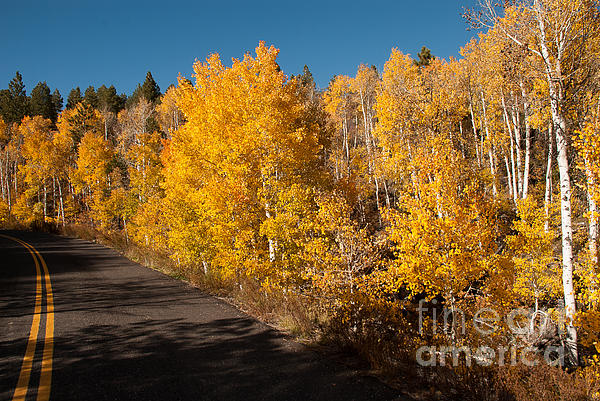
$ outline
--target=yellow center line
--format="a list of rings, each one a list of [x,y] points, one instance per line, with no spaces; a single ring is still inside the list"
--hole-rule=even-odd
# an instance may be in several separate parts
[[[49,271],[46,262],[39,252],[32,246],[28,244],[38,257],[42,265],[44,274],[46,289],[46,316],[45,339],[42,362],[40,380],[37,395],[37,401],[48,401],[50,396],[53,361],[54,335],[54,312],[53,295]]]
[[[36,346],[40,323],[40,319],[42,298],[42,293],[41,272],[39,263],[34,252],[30,249],[20,240],[16,238],[0,234],[0,237],[6,238],[17,242],[24,246],[29,252],[34,260],[36,269],[36,291],[34,312],[29,337],[18,380],[12,399],[14,401],[24,401],[26,397],[28,389]]]
[[[50,396],[53,360],[54,338],[54,309],[52,288],[49,271],[46,262],[40,253],[30,244],[17,238],[0,234],[0,236],[17,242],[24,246],[30,253],[35,261],[36,269],[36,301],[34,311],[34,316],[24,359],[18,381],[13,397],[13,401],[24,401],[28,390],[37,338],[39,330],[42,298],[42,286],[41,279],[42,273],[38,259],[41,263],[42,267],[46,290],[46,322],[43,353],[42,360],[40,378],[36,399],[39,401],[48,401]]]

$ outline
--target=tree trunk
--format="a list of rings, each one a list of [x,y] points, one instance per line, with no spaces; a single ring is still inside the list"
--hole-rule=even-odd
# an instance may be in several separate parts
[[[546,177],[545,194],[544,201],[546,221],[545,222],[545,232],[549,232],[550,212],[550,205],[552,201],[552,171],[553,149],[553,134],[552,125],[550,125],[548,131],[548,141],[549,143],[547,160]]]
[[[464,133],[463,132],[462,121],[459,122],[459,127],[460,137],[458,141],[459,147],[460,147],[461,155],[463,160],[466,160],[466,156],[464,146],[463,139],[465,138],[463,137]]]
[[[508,158],[505,154],[504,158],[506,167],[507,175],[507,180],[509,192],[509,196],[512,197],[513,197],[513,192],[512,177],[508,159]]]
[[[58,186],[60,201],[60,215],[63,227],[65,226],[64,209],[63,195],[61,186],[60,181],[59,179],[58,182]]]
[[[129,242],[127,226],[127,223],[125,217],[122,218],[124,226],[124,231],[126,240],[126,244],[130,243]]]
[[[376,201],[378,216],[379,224],[381,228],[382,225],[381,213],[380,209],[379,190],[379,186],[378,179],[376,175],[374,175],[375,189]]]
[[[276,245],[274,241],[270,238],[268,238],[268,240],[269,258],[270,262],[274,262],[276,258]],[[270,206],[267,202],[265,205],[265,211],[267,219],[270,219],[272,216],[270,210]]]
[[[47,214],[47,187],[45,182],[44,181],[43,189],[44,193],[43,202],[43,208],[44,222],[46,222]]]
[[[519,187],[517,181],[517,177],[518,171],[516,171],[515,167],[514,146],[514,142],[512,134],[511,135],[509,130],[510,138],[510,155],[511,163],[513,192],[513,200],[516,206],[519,193]]]
[[[525,159],[523,175],[523,190],[522,197],[523,199],[527,198],[528,194],[529,180],[530,169],[531,147],[531,132],[532,134],[531,126],[529,120],[529,108],[530,110],[529,102],[527,98],[523,83],[520,83],[524,105],[525,131],[525,142]]]
[[[491,144],[491,140],[488,126],[486,110],[485,100],[483,92],[481,92],[482,106],[484,122],[484,125],[486,133],[486,139],[488,142],[488,154],[490,166],[490,171],[492,178],[492,189],[493,197],[496,198],[497,194],[496,180],[494,164],[492,148]]]
[[[384,179],[382,180],[385,192],[386,202],[386,207],[389,208],[391,207],[391,203],[389,193],[388,187],[387,185],[387,181],[384,176]]]
[[[475,151],[478,164],[479,168],[483,166],[482,165],[478,144],[477,131],[475,121],[472,103],[471,100],[469,104],[470,109],[471,119],[472,123],[473,133],[475,141],[474,140],[475,147]]]
[[[574,324],[574,318],[577,310],[574,291],[573,278],[573,259],[572,240],[573,236],[572,227],[571,204],[571,189],[568,156],[568,150],[566,130],[566,122],[560,111],[558,102],[556,98],[556,92],[552,90],[551,97],[551,107],[553,123],[556,136],[557,152],[557,162],[559,170],[561,197],[561,221],[562,243],[562,275],[566,317],[567,317],[567,346],[571,363],[578,364],[577,337],[577,333]]]
[[[588,192],[589,218],[588,217],[589,224],[589,232],[588,243],[591,267],[592,270],[590,288],[593,294],[597,291],[598,287],[597,277],[598,263],[598,251],[597,247],[598,239],[598,211],[595,197],[596,195],[596,185],[595,178],[591,170],[588,158],[586,156],[585,165]],[[593,300],[594,304],[597,304],[597,301]]]
[[[534,0],[533,8],[538,28],[537,36],[540,52],[546,72],[546,77],[549,87],[551,116],[556,137],[557,159],[559,170],[561,197],[561,220],[562,242],[562,273],[565,310],[567,321],[567,357],[570,363],[578,365],[577,333],[574,323],[574,317],[577,311],[574,292],[573,279],[572,221],[571,212],[571,189],[568,159],[568,145],[566,127],[566,120],[563,114],[563,108],[565,101],[565,97],[562,85],[564,78],[562,74],[562,59],[565,49],[565,38],[561,36],[560,41],[553,42],[558,48],[553,49],[555,57],[551,57],[547,39],[546,18],[543,7],[538,0]]]
[[[522,197],[523,191],[523,176],[521,172],[522,171],[521,148],[521,144],[520,123],[518,113],[514,106],[512,112],[512,117],[514,133],[514,137],[516,160],[516,174],[518,186],[518,195]]]
[[[518,172],[515,168],[515,164],[514,147],[515,149],[512,127],[511,129],[510,121],[505,101],[504,96],[502,96],[502,100],[503,112],[505,124],[509,134],[510,142],[510,155],[512,172],[511,177],[512,175],[513,196],[513,200],[516,205],[519,194],[519,187],[517,184],[517,178]]]

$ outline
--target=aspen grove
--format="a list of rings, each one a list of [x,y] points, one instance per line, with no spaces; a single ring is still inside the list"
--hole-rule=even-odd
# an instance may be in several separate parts
[[[523,0],[498,4],[491,0],[482,0],[478,8],[466,13],[467,21],[482,32],[462,48],[460,59],[440,60],[424,48],[417,59],[394,48],[383,70],[361,64],[354,76],[334,76],[325,90],[318,90],[307,67],[300,76],[288,76],[277,64],[278,49],[261,42],[254,52],[225,64],[216,53],[193,65],[193,81],[182,77],[163,94],[146,82],[125,102],[98,100],[86,92],[52,118],[28,109],[15,114],[3,108],[0,123],[0,222],[4,225],[55,228],[83,225],[104,233],[121,235],[127,243],[151,253],[169,257],[180,271],[207,278],[235,291],[253,291],[259,299],[298,300],[308,312],[311,328],[356,348],[379,369],[412,358],[420,346],[442,344],[528,347],[540,359],[549,345],[564,346],[565,364],[585,381],[589,399],[598,399],[600,359],[600,269],[598,259],[598,214],[600,171],[600,17],[598,0]],[[455,310],[470,316],[485,307],[505,316],[519,307],[529,310],[517,334],[500,321],[491,336],[460,326]],[[436,318],[416,316],[422,304],[452,311],[452,320],[436,331]],[[540,318],[551,318],[552,324],[536,332]]]

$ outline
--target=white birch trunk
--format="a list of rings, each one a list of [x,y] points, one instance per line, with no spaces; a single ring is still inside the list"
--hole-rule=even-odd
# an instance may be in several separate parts
[[[545,232],[549,232],[550,212],[550,205],[552,201],[552,171],[553,149],[553,132],[550,124],[548,131],[548,139],[549,145],[548,152],[546,173],[545,194],[544,201],[546,221],[545,222]]]
[[[588,242],[591,270],[590,290],[594,294],[598,289],[598,282],[597,278],[598,268],[598,251],[597,247],[598,239],[598,211],[595,197],[596,195],[596,184],[594,175],[591,170],[589,161],[586,156],[585,165],[587,184],[587,189],[589,212],[588,223],[589,227],[588,232]],[[595,307],[598,303],[595,299],[592,301]]]
[[[512,177],[508,159],[508,158],[505,154],[504,158],[506,167],[507,175],[507,180],[509,192],[509,196],[512,197],[513,197],[513,192]]]
[[[523,190],[522,197],[523,199],[527,198],[528,194],[529,180],[530,169],[531,147],[531,136],[532,132],[531,127],[529,120],[530,107],[526,92],[523,84],[521,80],[520,84],[524,105],[525,131],[525,158],[523,176]]]
[[[269,258],[270,262],[274,262],[276,258],[276,246],[275,241],[273,241],[270,237],[268,240],[269,256]],[[265,206],[265,211],[267,219],[270,219],[272,216],[270,212],[270,207],[268,203],[266,203]]]
[[[482,107],[483,113],[484,124],[486,135],[486,139],[488,142],[488,155],[490,167],[490,171],[492,178],[492,189],[493,197],[496,198],[497,194],[496,179],[491,141],[488,124],[487,118],[485,98],[483,92],[481,92]]]
[[[557,43],[556,56],[555,61],[550,55],[550,51],[546,42],[546,21],[539,0],[534,0],[534,6],[536,13],[536,19],[539,26],[539,44],[546,71],[546,77],[549,85],[550,105],[552,119],[554,130],[556,136],[557,162],[559,170],[561,198],[561,222],[562,244],[562,271],[563,289],[567,322],[567,357],[572,364],[578,364],[577,333],[574,323],[574,318],[577,311],[575,297],[573,281],[573,255],[572,242],[571,189],[568,156],[568,145],[566,127],[566,121],[561,109],[564,102],[564,93],[561,87],[562,77],[561,67],[564,44],[562,40]]]
[[[471,117],[473,132],[474,137],[475,141],[475,148],[476,156],[479,168],[481,169],[482,165],[478,144],[477,131],[475,121],[473,109],[472,102],[469,103]]]

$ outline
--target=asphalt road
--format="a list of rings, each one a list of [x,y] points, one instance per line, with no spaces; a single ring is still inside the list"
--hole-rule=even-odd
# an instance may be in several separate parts
[[[0,231],[0,400],[161,400],[303,400],[399,400],[398,393],[373,378],[361,375],[349,368],[310,350],[225,303],[186,284],[127,260],[111,249],[85,241],[39,233]],[[15,237],[26,243],[20,243],[5,236]]]

